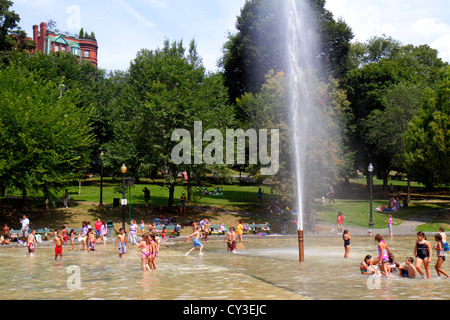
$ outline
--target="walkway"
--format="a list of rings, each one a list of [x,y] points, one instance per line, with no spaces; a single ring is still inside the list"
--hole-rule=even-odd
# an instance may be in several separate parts
[[[435,219],[439,215],[446,214],[450,213],[450,208],[446,208],[444,209],[436,210],[425,213],[414,217],[396,226],[393,226],[392,230],[395,237],[404,237],[415,236],[418,232],[414,230],[420,225],[425,224]],[[337,224],[317,223],[316,226],[323,227],[327,229],[326,231],[320,231],[317,233],[311,233],[307,232],[305,237],[319,235],[317,236],[332,235],[336,235],[337,229]],[[361,227],[353,227],[344,225],[344,229],[347,229],[352,236],[367,236],[368,234],[369,227],[365,228]],[[380,234],[384,236],[389,236],[388,227],[381,229],[371,229],[373,235]]]

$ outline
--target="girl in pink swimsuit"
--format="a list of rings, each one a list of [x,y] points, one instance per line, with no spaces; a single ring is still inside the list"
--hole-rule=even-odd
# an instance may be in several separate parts
[[[373,263],[374,265],[379,263],[381,272],[383,272],[388,276],[390,275],[390,271],[389,268],[386,268],[386,264],[389,260],[390,250],[388,246],[381,235],[377,234],[374,239],[378,242],[378,253],[379,255],[377,259],[375,259]]]
[[[144,234],[141,242],[138,246],[138,248],[141,248],[141,259],[143,271],[144,271],[147,269],[151,271],[151,270],[148,264],[149,260],[151,256],[151,252],[150,251],[151,247],[148,236]]]

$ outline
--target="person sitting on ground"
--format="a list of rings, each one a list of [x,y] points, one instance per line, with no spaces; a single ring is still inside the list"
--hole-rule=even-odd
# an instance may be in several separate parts
[[[386,264],[386,267],[389,268],[391,273],[393,272],[397,272],[400,265],[399,263],[395,261],[395,258],[393,253],[390,253],[389,255],[389,259]]]
[[[367,255],[361,263],[360,266],[360,270],[361,274],[365,274],[372,275],[376,273],[379,273],[379,268],[375,265],[373,265],[373,259],[371,255]]]
[[[417,274],[417,271],[414,265],[413,266],[414,260],[412,257],[407,257],[404,266],[403,264],[398,267],[399,271],[399,275],[402,277],[415,278]]]

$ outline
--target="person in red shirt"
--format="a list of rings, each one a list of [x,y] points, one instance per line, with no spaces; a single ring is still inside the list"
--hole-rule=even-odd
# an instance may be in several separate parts
[[[98,222],[95,222],[94,226],[96,234],[96,237],[99,238],[100,238],[101,234],[101,229],[103,224],[100,219],[99,217],[97,221]]]
[[[338,230],[338,234],[342,234],[342,229],[344,217],[341,212],[338,212],[337,218]]]

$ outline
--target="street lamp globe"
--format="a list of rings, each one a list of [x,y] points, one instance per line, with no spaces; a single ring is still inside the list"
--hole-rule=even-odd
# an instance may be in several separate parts
[[[368,171],[371,172],[375,171],[374,170],[374,168],[371,162],[368,167]]]
[[[126,174],[127,170],[127,168],[124,163],[121,168],[121,170],[122,174]]]

